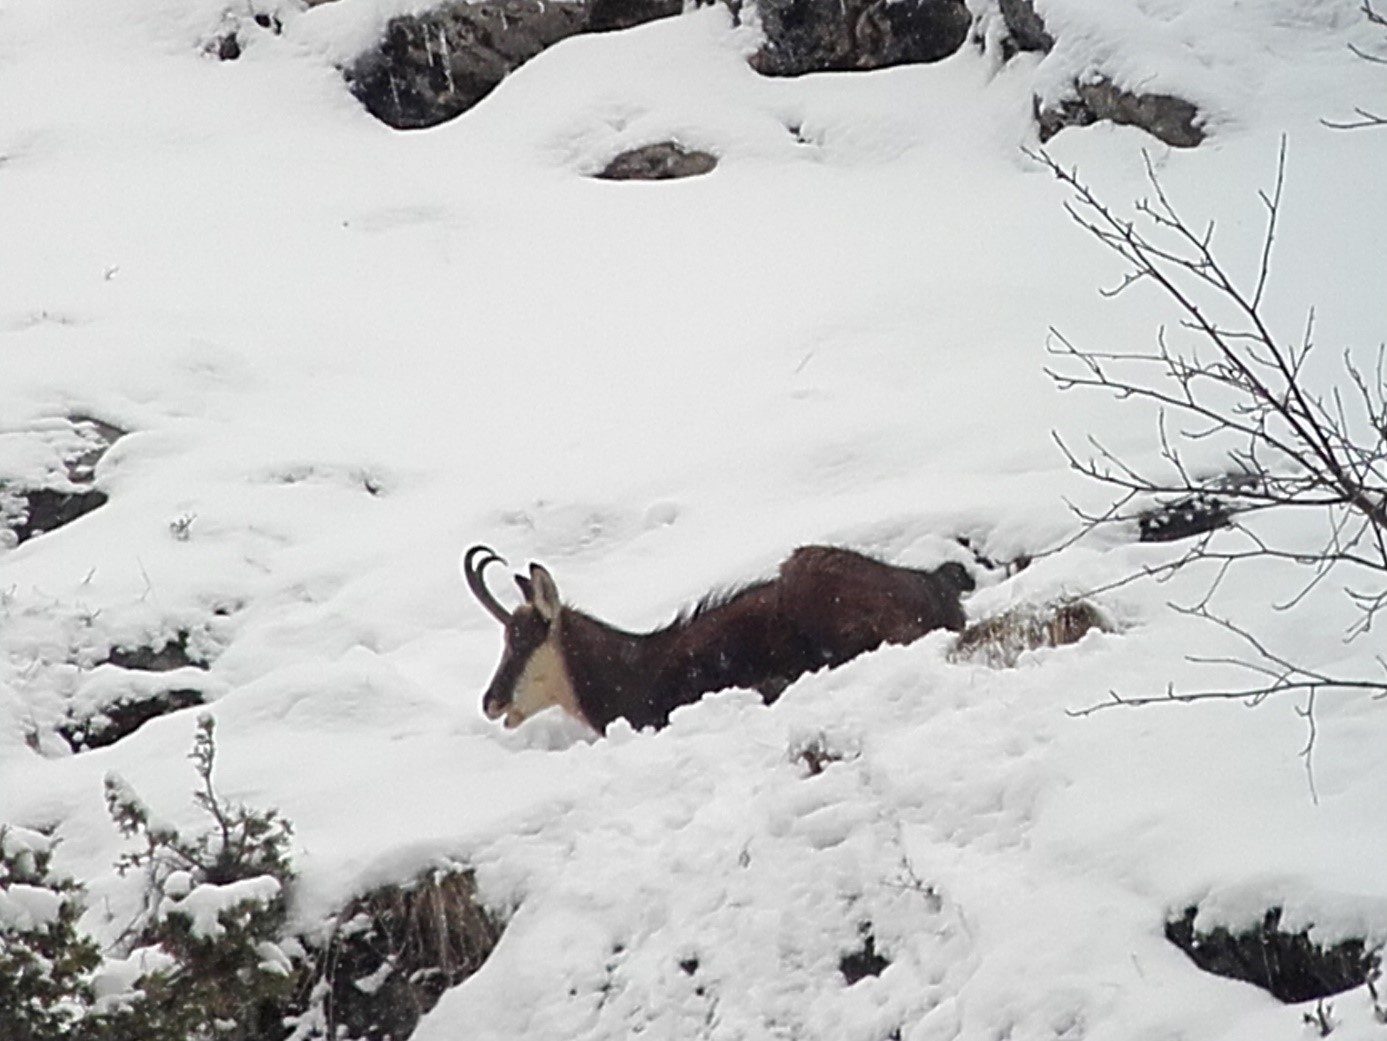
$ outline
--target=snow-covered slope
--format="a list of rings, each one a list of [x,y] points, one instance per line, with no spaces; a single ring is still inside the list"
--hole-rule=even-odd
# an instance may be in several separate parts
[[[223,15],[211,0],[0,0],[0,468],[17,477],[52,463],[2,438],[76,412],[129,428],[96,470],[110,503],[61,530],[0,553],[0,820],[59,828],[58,865],[89,884],[88,928],[110,940],[134,911],[137,882],[110,869],[121,844],[101,802],[102,775],[117,770],[169,821],[194,823],[187,761],[195,712],[157,719],[113,747],[75,755],[25,744],[100,679],[90,668],[112,646],[190,629],[216,654],[206,684],[219,725],[218,785],[233,798],[281,808],[297,827],[296,920],[309,925],[353,893],[446,856],[476,864],[486,898],[517,910],[492,960],[423,1021],[418,1038],[676,1038],[1298,1038],[1302,1016],[1252,987],[1202,974],[1160,934],[1166,913],[1195,902],[1239,925],[1276,903],[1323,935],[1387,939],[1384,707],[1349,695],[1319,701],[1313,801],[1291,701],[1067,715],[1108,695],[1227,680],[1184,656],[1227,654],[1228,636],[1164,607],[1197,596],[1207,575],[1117,589],[1102,600],[1123,630],[1029,656],[1013,671],[947,663],[942,635],[802,681],[771,710],[739,693],[705,699],[656,735],[619,728],[596,743],[552,718],[503,734],[477,711],[500,635],[457,580],[458,550],[483,540],[514,560],[543,559],[571,601],[631,628],[655,624],[708,589],[767,572],[798,543],[842,542],[920,566],[964,556],[957,535],[998,559],[1055,546],[1076,530],[1065,499],[1095,506],[1105,494],[1068,472],[1049,434],[1098,435],[1138,460],[1155,455],[1152,423],[1132,406],[1056,393],[1042,372],[1047,327],[1089,344],[1146,342],[1170,315],[1155,295],[1098,296],[1120,273],[1066,218],[1061,187],[1027,158],[1032,100],[1097,63],[1123,84],[1183,93],[1212,114],[1207,144],[1173,153],[1139,131],[1102,126],[1062,132],[1050,149],[1120,205],[1143,192],[1143,152],[1191,217],[1216,219],[1226,256],[1253,265],[1280,134],[1290,139],[1287,194],[1270,289],[1272,318],[1296,331],[1313,303],[1326,350],[1370,351],[1383,336],[1384,134],[1334,132],[1319,123],[1381,98],[1387,78],[1347,50],[1378,42],[1351,0],[1044,4],[1062,44],[1003,66],[969,48],[938,65],[767,81],[745,67],[756,40],[717,10],[557,45],[454,123],[404,136],[377,124],[352,101],[332,64],[359,49],[392,6],[356,0],[286,14],[284,35],[260,34],[234,64],[200,55]],[[1376,635],[1345,646],[1346,603],[1331,583],[1289,614],[1271,608],[1301,577],[1285,567],[1232,576],[1221,607],[1309,662],[1366,668]],[[1084,541],[971,598],[972,616],[1103,584],[1178,552],[1113,538]],[[672,137],[722,156],[711,176],[664,184],[613,184],[586,177],[622,148]],[[867,922],[890,968],[849,988],[837,968]],[[1361,991],[1336,1001],[1342,1038],[1380,1036]],[[808,778],[792,750],[822,734],[846,759]]]

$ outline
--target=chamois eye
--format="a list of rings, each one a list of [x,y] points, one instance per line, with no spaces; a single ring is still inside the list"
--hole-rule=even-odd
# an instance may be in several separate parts
[[[528,650],[541,644],[547,636],[548,625],[536,612],[517,612],[509,628],[509,640],[516,649]]]

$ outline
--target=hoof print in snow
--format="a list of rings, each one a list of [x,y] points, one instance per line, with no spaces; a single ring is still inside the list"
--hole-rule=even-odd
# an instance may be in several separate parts
[[[1200,125],[1201,113],[1193,104],[1180,98],[1164,94],[1137,94],[1123,90],[1105,78],[1075,84],[1073,95],[1053,105],[1042,105],[1038,98],[1035,103],[1035,114],[1041,142],[1046,142],[1065,127],[1087,126],[1105,119],[1119,125],[1134,126],[1146,131],[1172,147],[1195,147],[1204,140],[1205,134]]]
[[[859,929],[862,943],[858,949],[842,956],[839,963],[840,972],[846,982],[850,986],[868,977],[879,976],[890,964],[890,960],[881,955],[875,948],[875,939],[869,924],[863,924]]]
[[[617,155],[596,177],[607,180],[665,180],[691,177],[709,173],[717,166],[717,157],[710,153],[696,150],[686,150],[676,142],[670,141],[643,146]]]
[[[150,720],[186,708],[203,705],[206,700],[200,691],[189,689],[176,689],[141,697],[126,698],[107,704],[98,712],[84,718],[71,718],[56,728],[56,732],[75,753],[109,746],[133,733]]]
[[[1112,631],[1113,627],[1092,603],[1082,600],[1067,600],[1038,606],[1022,605],[996,616],[968,626],[948,653],[949,660],[955,662],[971,662],[995,668],[1013,668],[1025,652],[1046,647],[1058,647],[1075,643],[1091,630]]]
[[[341,1036],[366,1039],[407,1038],[446,990],[464,981],[480,968],[500,938],[503,924],[480,904],[472,871],[456,867],[430,870],[405,883],[380,887],[354,899],[335,916],[334,930],[318,960],[321,975],[316,982],[327,1037]]]
[[[1236,933],[1220,926],[1204,933],[1195,928],[1198,907],[1191,907],[1165,923],[1165,936],[1206,972],[1255,984],[1284,1003],[1297,1003],[1327,997],[1362,985],[1372,978],[1380,966],[1381,951],[1369,949],[1361,939],[1350,939],[1325,947],[1309,939],[1309,927],[1293,932],[1281,928],[1282,909],[1276,906],[1267,911],[1261,924]]]
[[[396,129],[418,129],[442,123],[464,112],[490,93],[506,75],[551,45],[585,30],[589,8],[582,3],[535,0],[481,0],[446,5],[422,13],[392,17],[376,47],[356,60],[345,72],[353,95],[376,117]]]
[[[79,415],[48,423],[45,428],[15,435],[41,454],[49,456],[42,474],[7,478],[0,476],[0,533],[8,530],[7,540],[16,545],[65,526],[108,502],[107,494],[91,487],[96,465],[109,449],[126,431],[103,421]]]
[[[763,0],[753,0],[767,43],[749,59],[753,68],[764,75],[795,76],[813,72],[869,70],[905,64],[935,62],[955,53],[966,41],[973,17],[962,0]]]

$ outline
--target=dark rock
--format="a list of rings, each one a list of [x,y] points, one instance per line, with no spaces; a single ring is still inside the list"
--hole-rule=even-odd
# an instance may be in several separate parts
[[[114,442],[127,432],[117,426],[87,416],[72,415],[65,422],[72,428],[64,435],[72,441],[61,459],[67,482],[63,484],[60,475],[44,486],[30,487],[0,480],[0,529],[10,529],[17,544],[63,526],[96,509],[108,501],[107,494],[87,487],[92,483],[95,467]]]
[[[1166,921],[1165,936],[1206,972],[1255,984],[1287,1004],[1327,997],[1366,983],[1380,966],[1380,950],[1369,950],[1362,940],[1352,939],[1327,947],[1311,942],[1307,929],[1295,933],[1280,929],[1281,907],[1269,908],[1261,924],[1237,933],[1220,926],[1208,932],[1196,932],[1194,925],[1198,909],[1190,906],[1181,915]]]
[[[1201,143],[1205,136],[1198,124],[1200,113],[1191,102],[1166,94],[1138,94],[1120,89],[1102,76],[1075,84],[1073,96],[1051,106],[1042,107],[1037,98],[1035,112],[1041,142],[1047,141],[1065,127],[1090,125],[1101,120],[1140,127],[1172,147],[1193,147]],[[1022,51],[1048,53],[1055,45],[1055,39],[1048,31],[1032,0],[998,0],[1006,31],[1002,44],[1004,61]]]
[[[346,73],[351,91],[373,115],[396,129],[422,128],[442,123],[469,109],[493,90],[507,74],[552,44],[586,29],[587,7],[583,3],[536,0],[482,0],[476,3],[456,3],[416,15],[392,18],[378,47],[362,56]]]
[[[43,488],[24,490],[6,489],[20,504],[14,514],[7,513],[6,526],[15,534],[18,544],[61,527],[98,508],[108,501],[108,496],[103,492],[87,489],[67,490]]]
[[[683,178],[705,174],[712,171],[717,165],[717,157],[707,152],[683,149],[677,142],[662,142],[637,148],[617,155],[596,177],[609,180],[659,180]]]
[[[1216,496],[1204,493],[1197,493],[1156,506],[1142,512],[1137,518],[1140,542],[1165,542],[1183,539],[1229,526],[1231,513],[1228,503]]]
[[[752,67],[765,75],[794,76],[817,71],[875,69],[904,64],[938,61],[954,53],[965,43],[972,18],[964,0],[754,0],[767,43],[751,58]]]
[[[1010,53],[1006,55],[1008,59],[1017,51],[1025,51],[1047,53],[1053,48],[1055,41],[1045,28],[1044,21],[1034,9],[1033,0],[999,0],[1000,11],[1007,30]]]
[[[128,736],[152,719],[186,708],[205,704],[203,692],[190,689],[176,689],[145,696],[128,698],[103,706],[100,712],[84,718],[73,717],[56,728],[57,734],[76,752],[108,746]]]
[[[114,443],[129,432],[117,426],[96,418],[75,413],[68,420],[86,443],[86,448],[67,458],[65,464],[69,480],[78,484],[88,484],[92,482],[96,465]]]
[[[587,31],[599,32],[624,29],[658,19],[680,14],[683,9],[683,0],[591,0],[588,6]]]
[[[188,649],[189,633],[185,630],[180,630],[175,637],[157,646],[120,647],[112,648],[104,663],[127,669],[141,671],[164,672],[186,667],[207,668],[207,663],[199,658],[194,658]]]
[[[859,950],[843,955],[840,959],[840,972],[848,984],[852,985],[869,976],[879,976],[891,962],[875,950],[875,939],[869,925],[864,924],[860,930],[863,942]]]
[[[1139,127],[1172,147],[1193,147],[1201,143],[1206,135],[1198,125],[1201,113],[1192,103],[1170,95],[1160,94],[1135,94],[1118,88],[1108,80],[1100,79],[1075,85],[1075,95],[1047,109],[1036,103],[1036,116],[1041,141],[1045,142],[1065,127],[1090,125],[1100,120]]]
[[[205,48],[206,53],[222,61],[235,61],[242,55],[242,47],[237,33],[233,31],[214,38]]]

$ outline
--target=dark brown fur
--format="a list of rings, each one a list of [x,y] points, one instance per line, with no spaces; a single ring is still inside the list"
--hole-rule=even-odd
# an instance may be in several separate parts
[[[964,567],[952,562],[930,572],[893,566],[842,548],[811,546],[798,549],[781,565],[777,577],[720,598],[710,598],[663,629],[644,634],[625,632],[565,605],[558,611],[554,632],[580,714],[597,731],[622,716],[636,727],[665,725],[673,708],[698,700],[703,694],[730,688],[756,689],[769,703],[803,673],[835,667],[884,643],[907,644],[936,629],[962,630],[965,622],[959,594],[974,587]],[[510,630],[534,627],[538,614],[529,605],[516,609],[508,626],[508,650],[483,702],[490,716],[503,713],[511,695],[506,689],[524,667]]]

